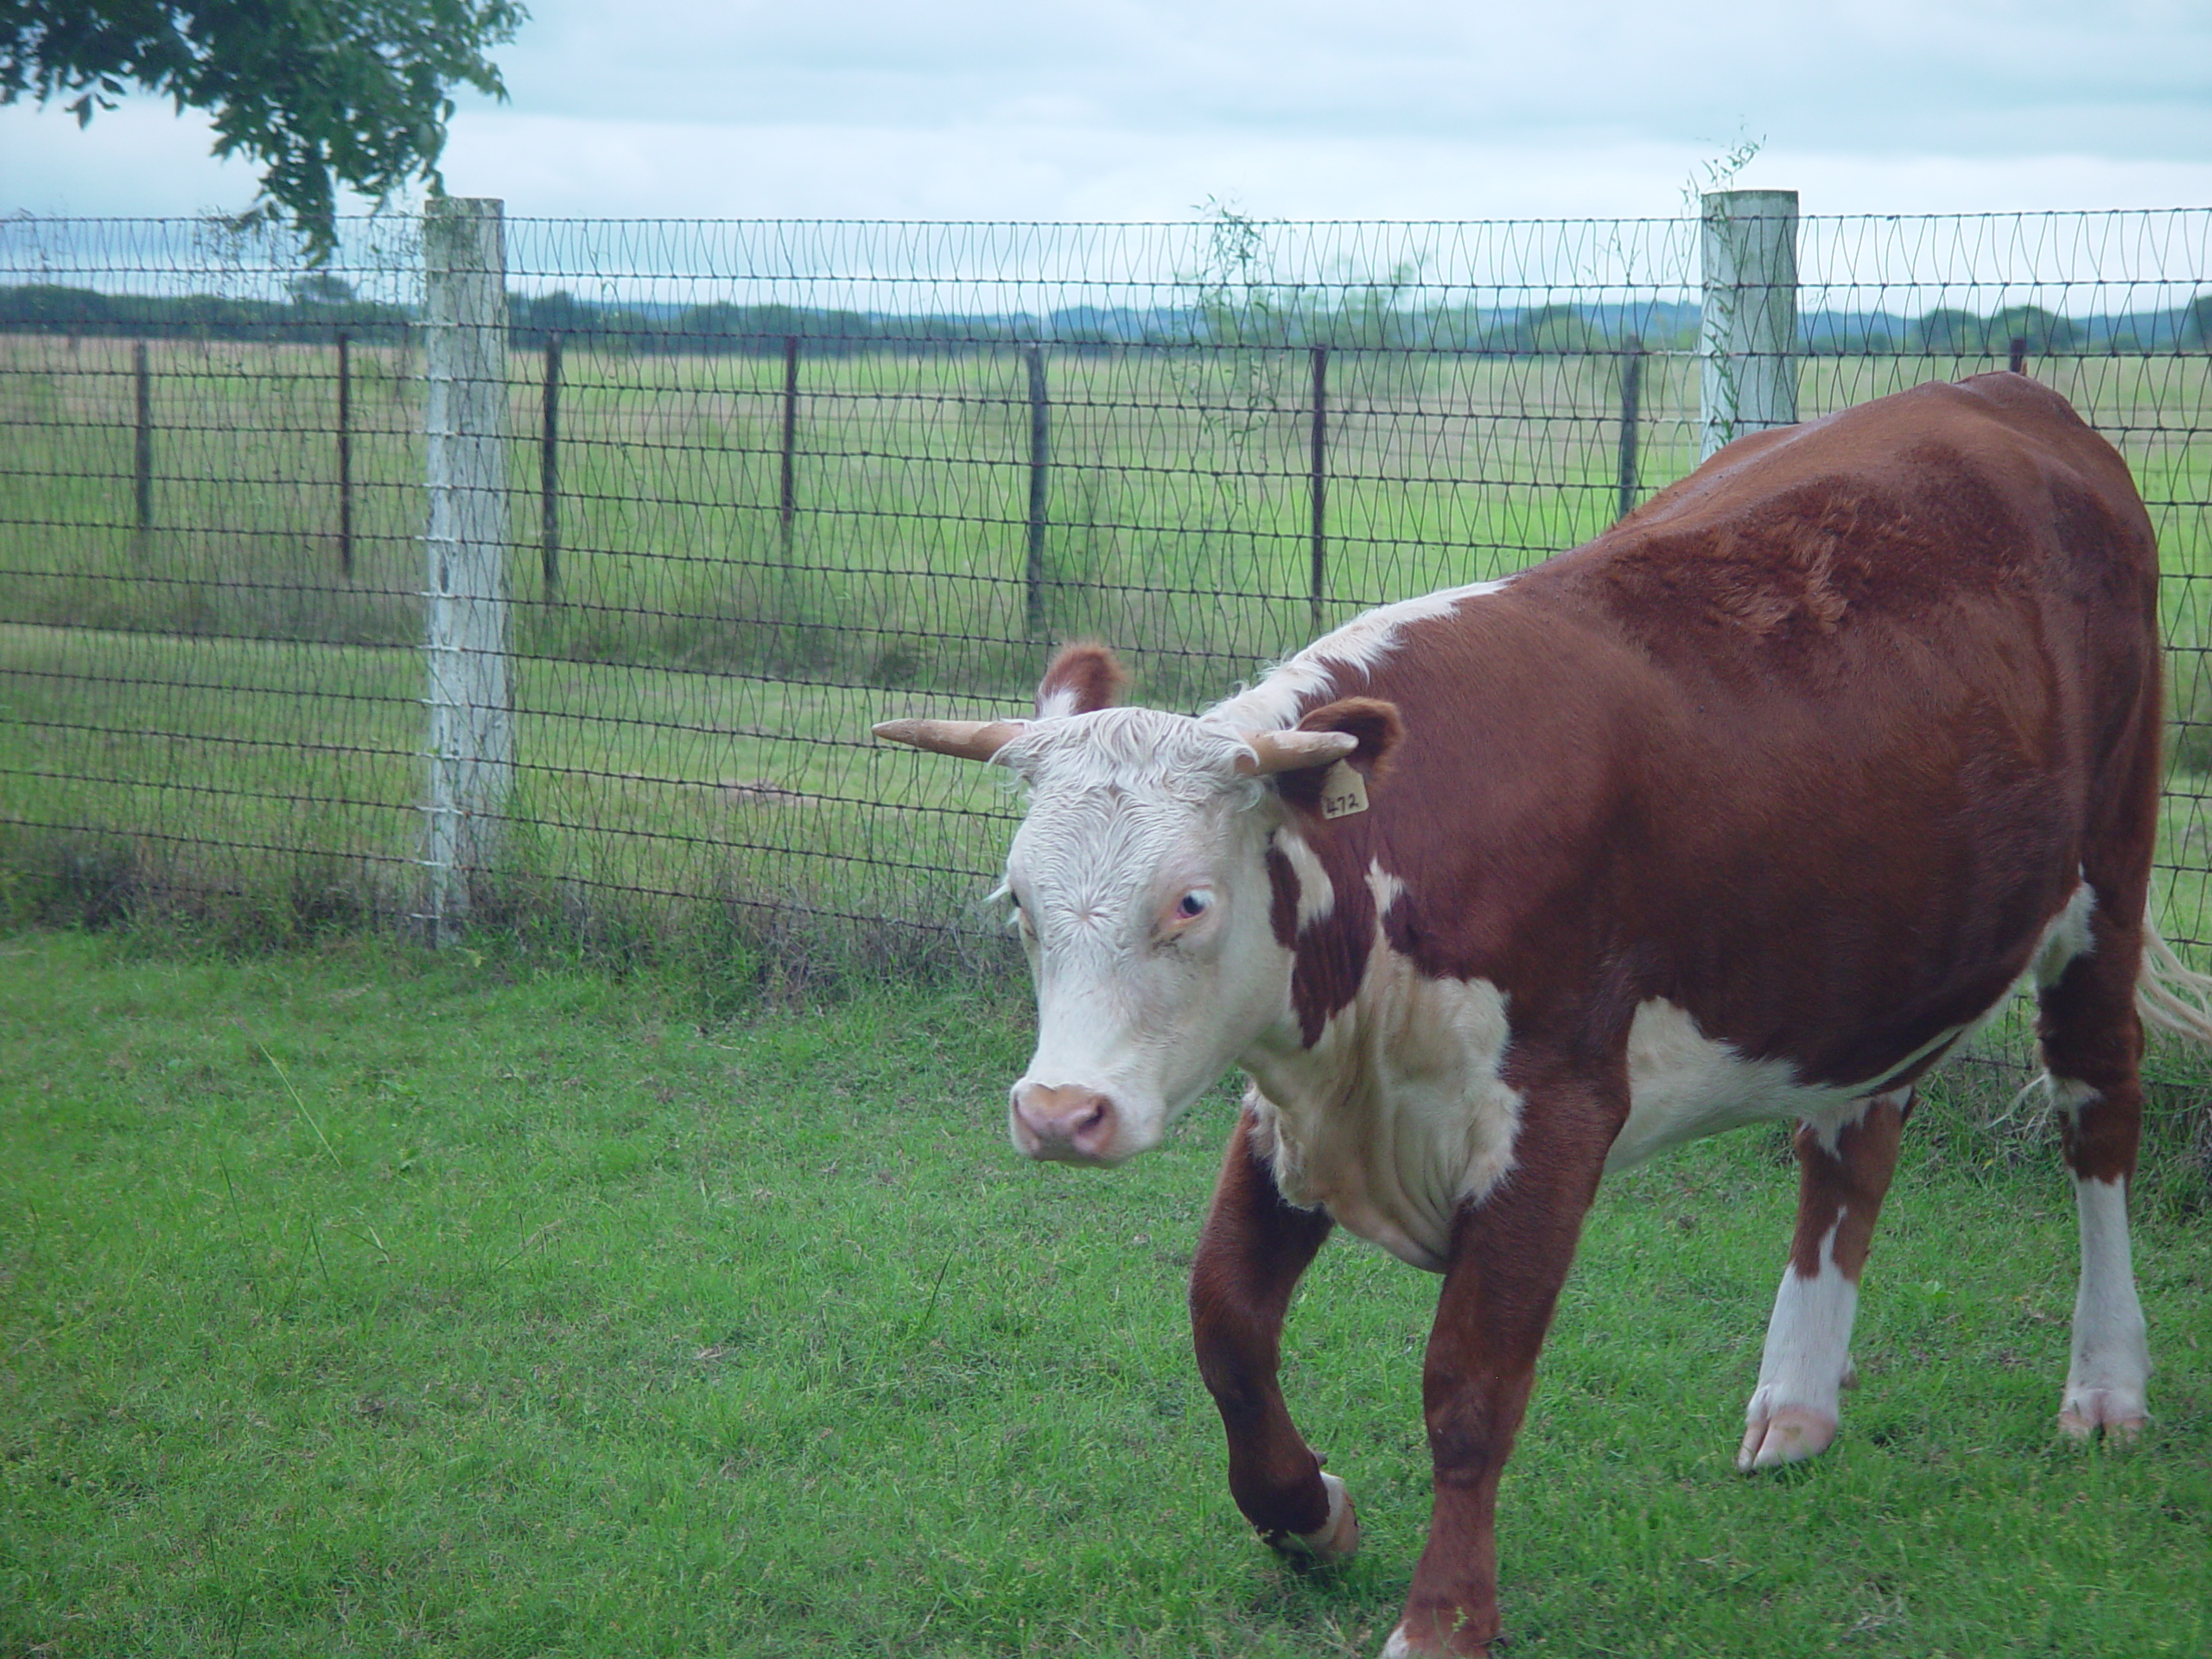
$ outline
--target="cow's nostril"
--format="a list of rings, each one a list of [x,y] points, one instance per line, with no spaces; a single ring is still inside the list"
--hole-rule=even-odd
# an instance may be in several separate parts
[[[1013,1108],[1018,1141],[1031,1156],[1052,1157],[1071,1153],[1083,1159],[1101,1156],[1111,1147],[1116,1129],[1116,1113],[1110,1099],[1099,1091],[1071,1085],[1047,1087],[1024,1083],[1013,1090]]]

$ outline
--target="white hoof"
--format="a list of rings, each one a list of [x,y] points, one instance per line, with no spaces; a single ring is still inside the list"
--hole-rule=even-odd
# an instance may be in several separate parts
[[[1763,1407],[1755,1402],[1738,1456],[1737,1467],[1745,1473],[1809,1459],[1827,1450],[1835,1440],[1840,1427],[1837,1417],[1810,1408],[1795,1406]]]
[[[1356,1515],[1343,1481],[1324,1471],[1321,1477],[1329,1497],[1328,1516],[1322,1527],[1309,1534],[1285,1534],[1280,1546],[1287,1553],[1301,1554],[1319,1561],[1338,1561],[1350,1559],[1358,1548],[1360,1535]]]
[[[1402,1624],[1393,1630],[1380,1656],[1380,1659],[1427,1659],[1439,1650],[1414,1647]],[[1486,1655],[1491,1650],[1486,1646],[1481,1650]],[[1492,1641],[1503,1641],[1502,1637]]]
[[[2142,1395],[2135,1390],[2114,1388],[2069,1388],[2063,1402],[2058,1421],[2061,1432],[2075,1440],[2087,1441],[2101,1431],[2107,1441],[2133,1442],[2148,1426],[2147,1408]]]

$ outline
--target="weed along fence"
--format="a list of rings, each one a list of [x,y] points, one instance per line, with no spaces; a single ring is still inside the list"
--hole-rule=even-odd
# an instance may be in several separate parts
[[[1053,642],[1090,634],[1122,649],[1149,700],[1195,709],[1364,606],[1512,570],[1586,538],[1734,435],[2009,363],[2059,389],[2128,456],[2162,537],[2177,715],[2159,894],[2171,936],[2212,947],[2204,775],[2211,767],[2212,211],[1875,219],[1803,217],[1789,193],[1725,193],[1690,220],[1275,225],[1218,211],[1182,225],[531,221],[475,200],[346,226],[333,264],[310,270],[269,232],[212,221],[5,220],[0,248],[0,868],[19,912],[80,917],[149,906],[261,930],[350,922],[543,927],[587,940],[702,937],[739,959],[971,960],[1004,950],[980,912],[1013,806],[995,774],[875,746],[874,719],[1018,711]]]

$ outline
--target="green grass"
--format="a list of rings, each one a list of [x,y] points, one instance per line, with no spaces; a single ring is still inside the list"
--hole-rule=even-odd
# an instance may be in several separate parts
[[[1186,1352],[1183,1272],[1231,1108],[1212,1096],[1156,1154],[1114,1176],[1025,1165],[1004,1144],[1002,1088],[1027,1052],[1019,999],[911,992],[716,1020],[689,979],[605,975],[461,950],[434,957],[361,938],[257,961],[149,954],[121,938],[16,934],[0,949],[0,1655],[661,1654],[1369,1654],[1395,1617],[1427,1523],[1418,1360],[1435,1282],[1349,1240],[1325,1251],[1294,1310],[1287,1347],[1293,1408],[1360,1503],[1368,1547],[1347,1571],[1301,1576],[1253,1541],[1225,1495],[1217,1427]],[[2156,1154],[2138,1193],[2137,1257],[2157,1361],[2152,1433],[2132,1452],[2069,1447],[2052,1436],[2072,1294],[2071,1205],[2050,1146],[1974,1128],[1975,1101],[1932,1102],[1916,1119],[1868,1277],[1843,1440],[1802,1473],[1746,1482],[1730,1464],[1788,1231],[1795,1180],[1766,1134],[1706,1144],[1608,1185],[1593,1217],[1503,1497],[1503,1608],[1517,1654],[2197,1654],[2212,1649],[2212,1255],[2200,1069],[2160,1084]]]

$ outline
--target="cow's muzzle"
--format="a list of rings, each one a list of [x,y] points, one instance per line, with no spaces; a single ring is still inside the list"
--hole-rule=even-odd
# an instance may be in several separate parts
[[[1010,1134],[1018,1148],[1033,1159],[1096,1165],[1118,1161],[1114,1148],[1121,1129],[1120,1116],[1110,1098],[1095,1090],[1074,1085],[1047,1086],[1024,1081],[1011,1090]]]

